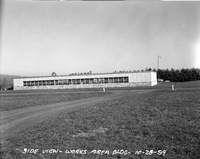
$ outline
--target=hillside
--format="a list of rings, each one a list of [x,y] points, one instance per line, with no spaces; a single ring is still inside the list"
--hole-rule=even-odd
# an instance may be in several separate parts
[[[20,77],[21,76],[9,75],[0,75],[0,89],[9,88],[7,87],[13,86],[13,79],[16,78]]]

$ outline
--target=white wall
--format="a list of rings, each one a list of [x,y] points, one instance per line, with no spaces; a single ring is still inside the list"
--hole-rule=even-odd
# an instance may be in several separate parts
[[[13,79],[13,83],[14,87],[17,86],[23,86],[23,79]]]
[[[151,72],[135,72],[137,73],[132,73],[132,79],[130,79],[130,82],[150,82],[151,80]]]

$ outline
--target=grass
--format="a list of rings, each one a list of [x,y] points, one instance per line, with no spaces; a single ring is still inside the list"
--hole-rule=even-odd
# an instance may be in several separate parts
[[[52,93],[73,93],[71,92],[76,93],[81,93],[81,92],[83,93],[91,91],[93,92],[97,92],[101,91],[102,93],[102,88],[79,88],[75,89],[40,89],[36,90],[38,89],[33,90],[35,89],[31,90],[12,90],[4,91],[0,91],[0,94],[20,94],[18,93],[23,94],[21,93],[25,94],[27,93],[29,94],[44,93],[49,93],[47,94]]]
[[[52,158],[59,159],[72,158],[76,159],[101,158],[111,158],[109,159],[120,158],[149,159],[196,159],[200,158],[200,108],[199,89],[182,89],[173,91],[169,90],[156,90],[153,92],[136,94],[138,93],[131,93],[127,96],[119,99],[108,102],[104,102],[84,109],[81,109],[68,113],[63,112],[58,116],[29,127],[12,137],[2,140],[1,156],[6,159],[19,158],[29,158],[34,159],[39,158],[43,159]],[[69,154],[62,153],[48,154],[43,154],[42,150],[51,148],[58,149],[63,151],[67,150],[75,150],[80,149],[89,152],[94,149],[101,150],[108,150],[111,154],[97,155],[88,153],[84,155],[76,154],[72,154],[73,151]],[[139,155],[134,153],[140,150],[152,150],[156,151],[161,150],[166,150],[165,156],[156,154],[150,155],[141,154]],[[112,155],[111,151],[120,149],[127,150],[132,153],[126,155]],[[39,149],[38,154],[24,154],[20,152],[25,148]]]
[[[35,91],[37,92],[32,91],[28,92],[26,91],[24,92],[19,93],[13,94],[15,93],[8,94],[10,93],[2,94],[0,95],[1,103],[0,107],[0,111],[8,111],[12,110],[17,109],[42,105],[57,103],[65,102],[75,100],[88,98],[93,97],[102,96],[108,94],[109,92],[85,92],[84,93],[80,92],[76,93],[77,92],[54,92],[50,91],[42,92]]]
[[[192,81],[186,82],[170,82],[168,83],[164,82],[157,84],[159,85],[153,86],[156,88],[167,88],[171,89],[172,84],[173,86],[174,84],[175,88],[179,89],[184,88],[200,88],[200,80],[196,81]]]

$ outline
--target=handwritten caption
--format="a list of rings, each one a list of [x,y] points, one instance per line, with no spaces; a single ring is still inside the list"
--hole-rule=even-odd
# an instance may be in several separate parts
[[[138,155],[144,154],[145,155],[151,155],[155,154],[165,156],[166,152],[166,150],[156,150],[158,151],[152,150],[146,150],[142,151],[142,150],[133,151],[123,150],[125,149],[117,150],[111,150],[113,151],[107,150],[98,150],[94,149],[89,151],[87,150],[78,149],[74,150],[63,150],[65,151],[58,149],[43,149],[45,150],[39,149],[33,149],[25,148],[22,150],[16,149],[22,152],[24,154],[36,154],[40,153],[45,154],[52,154],[63,153],[69,155],[71,154],[84,155],[88,154],[101,155],[133,155],[133,154]]]

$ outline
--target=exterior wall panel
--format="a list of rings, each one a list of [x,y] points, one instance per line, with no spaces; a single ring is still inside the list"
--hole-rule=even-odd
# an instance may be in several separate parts
[[[23,86],[23,80],[21,79],[13,79],[14,86],[21,86],[19,87]]]
[[[156,72],[151,72],[151,79],[152,83],[151,81],[151,86],[153,86],[157,84],[157,76]]]

